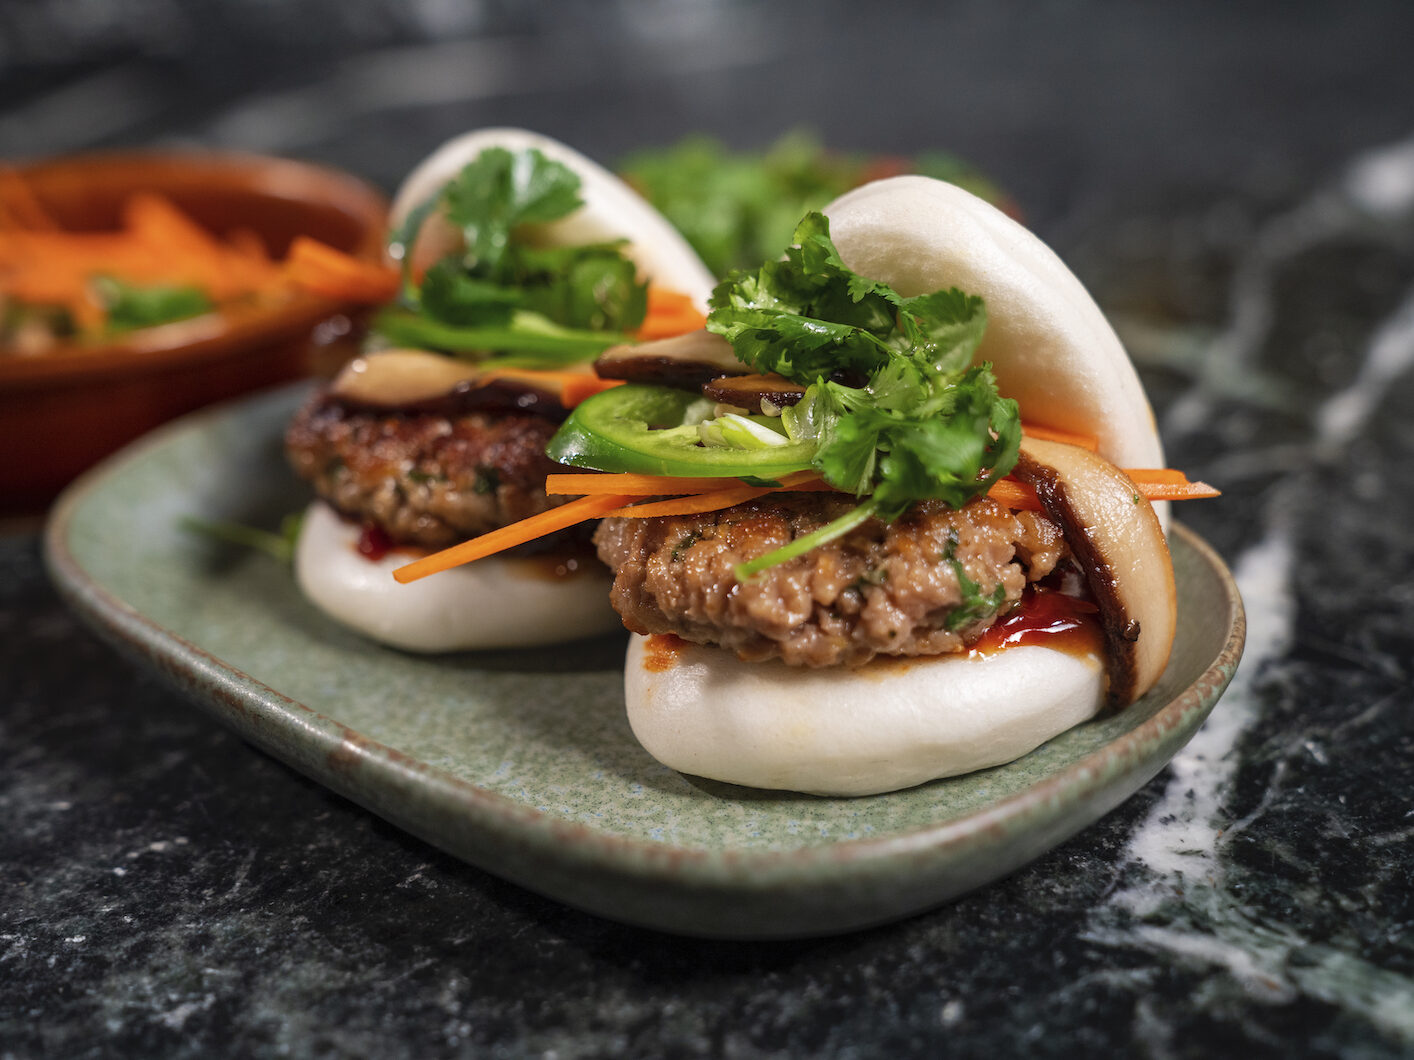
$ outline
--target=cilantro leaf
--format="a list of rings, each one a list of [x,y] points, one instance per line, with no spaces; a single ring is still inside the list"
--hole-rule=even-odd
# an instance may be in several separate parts
[[[527,239],[522,226],[555,221],[581,207],[580,180],[571,169],[533,149],[516,152],[493,147],[482,152],[428,202],[418,207],[394,237],[408,277],[410,247],[422,222],[439,206],[449,222],[461,229],[464,246],[429,266],[418,285],[407,281],[401,303],[405,312],[384,312],[376,327],[395,343],[449,350],[470,357],[509,353],[533,364],[558,365],[589,359],[608,346],[625,340],[646,316],[647,284],[639,281],[621,241],[569,246],[537,246]]]
[[[887,285],[855,274],[843,262],[829,236],[828,220],[816,213],[807,215],[796,229],[796,245],[754,273],[734,273],[715,289],[707,328],[729,339],[739,359],[759,372],[776,372],[807,386],[800,403],[782,412],[782,424],[792,442],[815,441],[813,465],[832,486],[869,498],[853,513],[810,535],[816,545],[848,531],[864,512],[891,522],[920,500],[939,500],[957,508],[982,495],[1014,466],[1019,451],[1020,421],[1016,402],[1001,397],[989,365],[970,366],[987,324],[983,300],[952,288],[905,299]],[[800,552],[798,542],[742,567],[755,572]]]
[[[938,153],[922,154],[913,159],[869,157],[861,154],[826,150],[816,135],[800,129],[786,133],[765,151],[731,151],[714,138],[690,136],[673,145],[636,152],[621,160],[620,171],[685,237],[717,277],[735,268],[752,268],[779,253],[780,248],[790,242],[795,225],[806,211],[820,208],[845,191],[873,179],[910,171],[956,183],[996,205],[1004,205],[1005,195],[975,169],[956,158]]]
[[[488,325],[506,323],[513,310],[524,301],[522,293],[513,288],[476,278],[463,269],[452,256],[432,264],[425,274],[420,289],[420,307],[427,316],[443,323],[454,325]]]
[[[999,580],[990,593],[982,593],[979,585],[969,577],[961,561],[956,558],[956,549],[959,542],[957,531],[953,529],[949,534],[946,548],[940,558],[951,566],[957,579],[961,600],[958,606],[948,614],[943,626],[950,632],[956,632],[995,615],[1005,601],[1005,585]]]
[[[495,276],[511,239],[512,229],[521,224],[549,222],[569,214],[581,205],[579,179],[566,165],[548,159],[537,149],[513,153],[505,148],[490,148],[482,152],[455,177],[442,192],[449,222],[461,228],[465,241],[465,264]]]
[[[647,285],[638,281],[634,264],[624,256],[622,242],[564,247],[513,247],[515,282],[523,292],[526,306],[567,327],[618,330],[631,330],[643,321],[647,306]]]
[[[211,311],[215,305],[199,287],[166,285],[148,286],[134,285],[115,277],[103,276],[95,279],[94,287],[106,310],[107,329],[115,333],[134,330],[198,316]]]

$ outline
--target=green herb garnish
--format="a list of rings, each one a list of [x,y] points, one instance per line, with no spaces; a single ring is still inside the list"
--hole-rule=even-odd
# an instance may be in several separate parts
[[[906,299],[887,285],[858,276],[841,261],[824,216],[811,212],[796,226],[796,245],[754,272],[734,272],[714,290],[708,329],[729,339],[739,360],[759,373],[776,372],[807,387],[801,401],[774,418],[727,414],[699,421],[690,417],[701,404],[696,394],[630,383],[599,394],[579,404],[551,441],[547,453],[559,462],[603,471],[766,480],[813,468],[832,485],[862,498],[861,503],[830,523],[736,569],[739,581],[832,541],[874,517],[892,522],[918,501],[934,499],[958,508],[984,493],[1013,467],[1019,451],[1020,421],[1016,402],[1000,397],[990,366],[970,364],[987,326],[983,300],[952,289]]]
[[[386,311],[374,327],[392,342],[476,357],[508,353],[527,366],[554,366],[590,359],[612,344],[628,341],[626,333],[640,325],[646,312],[646,284],[638,281],[633,263],[623,255],[623,241],[559,247],[537,246],[523,238],[526,226],[560,220],[581,206],[579,178],[569,168],[534,149],[516,152],[494,147],[483,151],[432,199],[415,210],[393,240],[404,261],[403,309]],[[462,234],[464,247],[429,266],[419,286],[412,283],[407,270],[420,223],[438,207]]]
[[[979,585],[968,576],[961,562],[955,555],[958,542],[957,532],[954,528],[949,534],[947,547],[941,558],[950,564],[956,576],[962,600],[958,607],[949,613],[944,624],[947,631],[956,632],[977,622],[993,617],[1005,601],[1005,586],[999,581],[991,593],[983,594]]]
[[[190,318],[212,311],[215,306],[202,289],[192,286],[138,286],[111,276],[101,276],[93,279],[93,286],[106,311],[107,327],[110,332],[124,332]]]
[[[827,152],[815,135],[801,129],[785,134],[765,151],[730,151],[718,141],[702,136],[691,136],[670,147],[639,151],[624,159],[619,167],[627,179],[681,232],[716,276],[737,268],[749,268],[775,255],[789,239],[799,218],[863,182],[894,172],[910,172],[950,181],[996,204],[1005,198],[995,186],[971,166],[950,155],[934,151],[909,161],[896,159],[873,160],[861,154]]]
[[[953,289],[905,299],[887,285],[860,277],[841,262],[824,216],[812,212],[796,227],[796,243],[781,261],[768,262],[755,273],[735,273],[715,289],[707,328],[731,341],[739,359],[759,372],[776,372],[808,387],[800,404],[782,411],[782,421],[791,442],[816,441],[812,465],[834,486],[869,498],[858,508],[808,536],[810,549],[842,535],[873,515],[892,522],[917,500],[939,499],[957,508],[982,495],[1015,464],[1021,437],[1017,403],[1000,397],[989,365],[969,366],[987,324],[982,300]],[[738,568],[743,579],[798,554],[800,540]]]
[[[184,516],[178,521],[183,530],[215,540],[262,552],[282,563],[293,563],[294,551],[303,523],[303,513],[293,513],[282,518],[279,532],[273,532],[233,521],[205,519],[193,516]]]

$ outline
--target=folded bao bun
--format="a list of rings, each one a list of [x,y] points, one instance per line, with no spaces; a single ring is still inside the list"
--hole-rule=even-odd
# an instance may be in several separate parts
[[[957,186],[922,176],[901,176],[866,184],[841,196],[824,210],[843,262],[859,274],[891,285],[905,298],[953,286],[985,300],[988,323],[976,360],[992,362],[1001,394],[1018,400],[1024,420],[1098,438],[1100,454],[1119,467],[1162,468],[1163,455],[1152,411],[1127,352],[1089,293],[1059,257],[1031,232],[988,203]]]
[[[1175,629],[1176,597],[1166,541],[1155,507],[1140,501],[1119,467],[1163,467],[1162,452],[1150,407],[1124,348],[1083,286],[1041,240],[993,207],[954,185],[907,175],[877,182],[847,193],[824,210],[843,262],[865,277],[887,282],[906,297],[954,286],[985,298],[989,325],[977,359],[992,361],[1002,395],[1017,398],[1024,420],[1098,437],[1100,459],[1077,447],[1026,441],[1015,474],[1034,487],[1052,519],[1061,525],[1098,602],[1107,650],[1079,654],[1031,644],[983,654],[876,660],[856,670],[796,668],[780,662],[746,663],[727,650],[635,635],[626,660],[626,700],[631,727],[649,753],[675,770],[738,784],[832,795],[862,795],[890,791],[1011,761],[1112,704],[1124,706],[1152,687],[1166,664]]]
[[[582,561],[586,568],[564,579],[546,573],[544,560],[492,557],[406,586],[395,581],[391,572],[411,559],[400,550],[374,562],[357,553],[358,528],[338,517],[329,506],[317,501],[310,509],[295,554],[295,576],[305,594],[329,615],[381,642],[412,651],[435,652],[549,644],[623,628],[607,599],[612,578],[589,553]],[[564,144],[530,131],[495,127],[469,133],[447,142],[413,170],[397,193],[389,222],[393,231],[483,151],[496,146],[515,151],[536,147],[548,158],[566,165],[580,178],[583,207],[562,221],[535,226],[532,238],[546,246],[628,239],[625,251],[643,277],[691,297],[704,308],[715,281],[679,233],[622,180]],[[416,256],[435,260],[458,247],[462,236],[434,211],[415,240]]]
[[[357,552],[359,528],[344,520],[320,500],[308,507],[295,554],[295,575],[300,588],[311,601],[336,620],[380,642],[410,651],[427,653],[526,646],[569,640],[618,630],[622,626],[608,601],[611,577],[590,555],[581,559],[582,569],[559,577],[545,558],[491,558],[406,585],[394,581],[392,571],[410,561],[408,555],[397,550],[379,559],[368,559]]]
[[[489,128],[470,132],[446,142],[413,170],[396,193],[390,217],[393,230],[487,148],[501,147],[513,151],[537,149],[547,158],[570,168],[581,180],[580,196],[585,205],[566,218],[535,227],[537,238],[550,245],[573,245],[622,239],[630,241],[625,251],[644,278],[690,297],[704,309],[716,281],[683,237],[645,200],[616,175],[566,145],[538,133],[516,128]],[[425,224],[416,245],[416,260],[439,258],[457,244],[460,235],[436,213]]]

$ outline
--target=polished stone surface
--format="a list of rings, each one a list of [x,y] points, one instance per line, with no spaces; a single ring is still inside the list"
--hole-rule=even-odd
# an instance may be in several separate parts
[[[188,27],[192,55],[148,41],[140,22],[68,64],[20,48],[30,31],[10,33],[0,124],[0,155],[172,138],[273,150],[340,163],[388,186],[445,134],[492,122],[538,126],[601,157],[698,127],[750,144],[805,121],[838,146],[892,151],[946,145],[989,167],[1097,294],[1141,364],[1173,463],[1226,492],[1181,514],[1228,557],[1245,594],[1251,626],[1245,663],[1211,720],[1169,769],[1102,822],[1004,882],[907,922],[835,939],[773,944],[700,943],[623,927],[557,905],[442,856],[246,746],[95,640],[54,597],[30,532],[0,542],[0,1056],[325,1055],[1062,1055],[1102,1049],[1155,1057],[1220,1054],[1398,1056],[1414,1052],[1414,580],[1414,117],[1407,49],[1414,25],[1403,5],[1286,5],[1262,18],[1221,5],[976,5],[949,16],[899,4],[900,31],[835,4],[731,4],[580,7],[567,24],[475,6],[479,20],[444,27],[433,5],[344,4],[320,51],[256,17],[265,5],[230,3],[216,28]],[[233,50],[278,39],[266,69],[238,74]]]

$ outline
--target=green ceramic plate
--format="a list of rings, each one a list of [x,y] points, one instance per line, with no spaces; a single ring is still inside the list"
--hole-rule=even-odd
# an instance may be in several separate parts
[[[49,568],[70,603],[116,645],[155,668],[245,738],[386,819],[469,862],[573,905],[624,921],[705,936],[776,937],[836,933],[921,911],[1010,872],[1106,813],[1155,774],[1194,733],[1232,677],[1243,644],[1244,618],[1232,578],[1214,553],[1191,532],[1179,527],[1173,541],[1179,589],[1179,635],[1167,674],[1149,696],[1123,713],[1077,727],[1013,764],[880,797],[836,799],[756,791],[684,777],[656,764],[631,737],[622,705],[620,636],[553,648],[424,658],[378,648],[328,621],[302,599],[285,568],[269,558],[192,536],[178,526],[185,514],[272,526],[306,499],[281,456],[281,430],[303,391],[288,389],[182,420],[139,442],[74,485],[56,506],[46,533]]]

